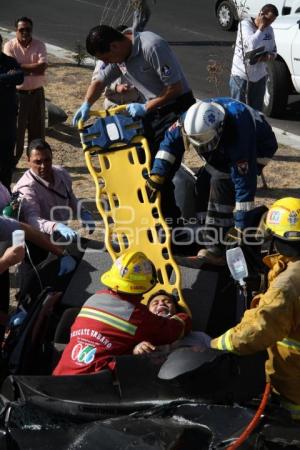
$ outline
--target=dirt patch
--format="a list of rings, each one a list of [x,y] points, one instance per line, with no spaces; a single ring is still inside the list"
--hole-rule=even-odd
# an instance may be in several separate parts
[[[95,195],[94,182],[91,177],[86,166],[78,132],[71,124],[73,115],[82,102],[91,77],[91,69],[84,67],[79,67],[74,64],[66,62],[50,56],[49,66],[47,73],[46,97],[66,112],[68,116],[67,121],[63,124],[47,131],[46,138],[53,150],[54,164],[63,165],[69,172],[73,181],[73,187],[75,194],[79,199],[93,199]],[[286,196],[300,196],[299,183],[299,172],[300,151],[292,148],[281,146],[274,158],[265,170],[265,176],[269,188],[264,190],[259,177],[256,203],[270,205],[275,199]],[[193,149],[185,153],[184,162],[195,171],[203,164]],[[14,176],[14,181],[18,180],[27,168],[26,159],[24,155]],[[104,239],[100,226],[93,235],[95,240]],[[99,217],[94,201],[92,200],[90,206],[95,218]],[[102,104],[101,98],[92,108],[101,110]],[[77,229],[81,226],[78,221],[74,221],[71,225]],[[14,296],[15,290],[11,290],[11,304],[14,305]],[[80,229],[81,235],[86,236],[85,230]]]

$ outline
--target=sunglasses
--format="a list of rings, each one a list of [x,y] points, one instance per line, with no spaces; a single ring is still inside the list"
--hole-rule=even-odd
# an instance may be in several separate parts
[[[25,27],[23,28],[17,29],[18,32],[27,32],[29,33],[33,30],[29,27]]]

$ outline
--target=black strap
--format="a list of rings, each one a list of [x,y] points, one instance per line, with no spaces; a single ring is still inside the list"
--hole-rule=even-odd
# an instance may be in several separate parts
[[[42,182],[35,176],[33,174],[30,170],[29,173],[34,180],[46,189],[54,193],[61,198],[66,200],[70,200],[71,199],[71,195],[65,183],[63,181],[64,186],[66,190],[66,194],[68,194],[65,196],[59,192],[58,192],[54,189],[51,188],[47,186]]]

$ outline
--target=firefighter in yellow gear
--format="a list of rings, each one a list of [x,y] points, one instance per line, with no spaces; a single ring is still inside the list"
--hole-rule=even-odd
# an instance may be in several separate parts
[[[211,341],[211,347],[244,355],[267,349],[268,353],[265,369],[267,381],[271,383],[273,392],[279,395],[282,406],[288,409],[293,419],[300,420],[300,198],[284,198],[275,202],[268,211],[264,224],[266,233],[272,237],[277,253],[266,256],[263,262],[269,267],[268,280],[268,289],[264,294],[260,294],[253,299],[252,308],[246,311],[240,323]]]

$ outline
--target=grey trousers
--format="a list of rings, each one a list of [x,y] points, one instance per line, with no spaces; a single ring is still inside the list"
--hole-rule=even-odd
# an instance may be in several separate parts
[[[19,161],[22,156],[24,148],[25,132],[28,131],[28,143],[37,138],[45,139],[45,99],[43,87],[30,91],[18,91],[18,97],[19,107],[17,123],[17,136],[15,152],[15,165]]]

